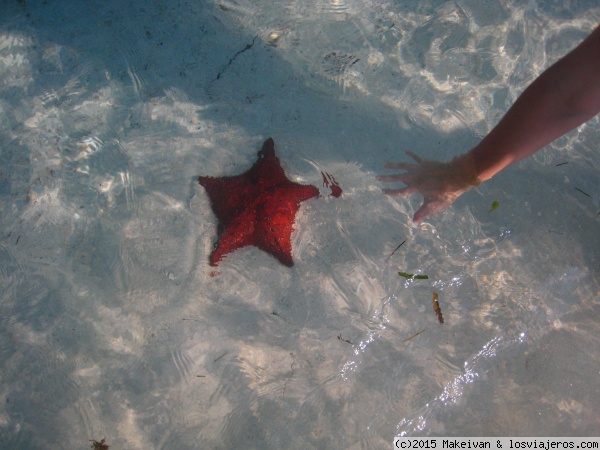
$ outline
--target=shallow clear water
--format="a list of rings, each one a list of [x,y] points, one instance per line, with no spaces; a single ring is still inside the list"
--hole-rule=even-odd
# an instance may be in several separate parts
[[[596,1],[343,1],[119,2],[2,1],[0,45],[0,442],[2,448],[84,448],[104,438],[111,448],[389,448],[397,435],[593,435],[600,429],[599,349],[600,127],[598,117],[462,198],[450,209],[416,227],[409,221],[421,200],[384,197],[375,178],[386,160],[402,160],[407,149],[442,161],[466,150],[492,128],[513,100],[542,70],[578,43],[600,20]],[[320,170],[333,174],[345,191],[340,199],[318,198],[303,204],[293,237],[295,265],[291,270],[252,246],[227,256],[215,276],[207,261],[216,236],[216,220],[196,176],[241,174],[253,163],[264,139],[271,136],[290,179],[320,186]],[[431,305],[433,291],[438,292],[445,323],[440,326]],[[428,274],[429,280],[405,280],[397,271]]]

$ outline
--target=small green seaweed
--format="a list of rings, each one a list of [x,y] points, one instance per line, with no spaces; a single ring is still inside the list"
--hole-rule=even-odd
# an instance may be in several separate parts
[[[488,212],[488,213],[493,211],[499,207],[499,202],[496,200],[492,202],[491,208]]]
[[[420,279],[418,280],[428,279],[428,276],[426,275],[417,275],[411,274],[404,272],[398,272],[398,275],[405,278],[410,279]]]

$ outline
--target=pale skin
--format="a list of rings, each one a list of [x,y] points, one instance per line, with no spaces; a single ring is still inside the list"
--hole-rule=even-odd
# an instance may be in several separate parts
[[[406,186],[399,189],[384,189],[385,194],[405,196],[416,193],[422,194],[424,198],[422,205],[412,218],[416,223],[450,206],[458,197],[471,188],[491,178],[502,170],[527,157],[593,117],[600,112],[600,25],[577,47],[541,74],[520,96],[500,121],[482,141],[468,152],[445,163],[424,159],[409,151],[405,152],[414,159],[417,164],[389,162],[385,164],[385,169],[401,169],[404,173],[378,176],[378,180],[385,182],[403,182]]]

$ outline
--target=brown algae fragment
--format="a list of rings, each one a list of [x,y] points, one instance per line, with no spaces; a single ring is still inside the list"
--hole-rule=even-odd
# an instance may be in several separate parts
[[[439,322],[443,325],[444,321],[441,310],[438,300],[438,294],[435,292],[433,292],[433,297],[432,302],[434,311],[436,314]]]
[[[406,239],[400,243],[394,250],[386,259],[388,259],[396,253],[398,249],[400,249],[405,242],[406,244],[407,239]]]
[[[90,446],[90,448],[92,448],[95,450],[109,450],[109,445],[105,443],[105,439],[100,440],[99,442],[95,440],[91,440],[89,441],[93,443]]]
[[[403,344],[404,343],[411,340],[412,339],[418,336],[427,330],[425,329],[422,330],[407,338],[403,340]]]

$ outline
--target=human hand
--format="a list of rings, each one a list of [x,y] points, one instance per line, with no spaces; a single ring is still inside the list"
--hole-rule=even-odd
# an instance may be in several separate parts
[[[405,171],[405,173],[377,176],[378,180],[384,182],[403,182],[407,186],[399,189],[383,189],[385,194],[405,196],[416,193],[421,193],[424,198],[423,204],[416,212],[413,218],[415,223],[448,207],[461,195],[473,187],[478,185],[482,182],[478,177],[473,159],[469,153],[457,157],[447,163],[424,159],[410,151],[406,151],[408,155],[415,160],[417,164],[388,162],[383,166],[387,169],[397,169]]]

